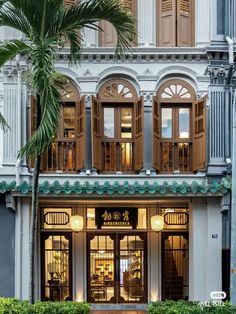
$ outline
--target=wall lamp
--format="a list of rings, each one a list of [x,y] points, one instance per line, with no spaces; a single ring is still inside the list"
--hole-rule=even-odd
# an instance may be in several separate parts
[[[78,215],[72,215],[71,218],[71,230],[75,232],[79,232],[83,230],[84,222],[84,218],[82,216]]]
[[[159,232],[164,229],[164,217],[159,215],[155,215],[151,217],[151,229],[156,232]]]

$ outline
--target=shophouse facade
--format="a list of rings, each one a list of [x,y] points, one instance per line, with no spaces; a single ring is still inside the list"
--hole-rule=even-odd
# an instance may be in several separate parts
[[[226,34],[234,40],[236,34],[234,1],[199,0],[130,0],[121,2],[137,19],[137,37],[133,45],[133,52],[120,57],[114,55],[115,34],[110,24],[102,23],[105,31],[99,34],[92,30],[85,30],[86,45],[83,50],[78,67],[70,65],[66,47],[58,56],[55,68],[69,78],[62,94],[62,107],[57,136],[43,156],[40,177],[39,216],[37,238],[36,290],[38,300],[86,300],[95,304],[132,304],[137,307],[155,300],[178,299],[205,301],[209,300],[211,291],[229,290],[230,183],[232,82],[229,61],[229,46],[225,39]],[[34,130],[35,117],[34,100],[23,79],[23,73],[30,62],[23,56],[3,66],[0,81],[0,107],[12,129],[0,134],[0,237],[5,240],[0,242],[0,295],[27,299],[29,282],[29,239],[30,233],[32,164],[25,160],[17,160],[17,152]],[[153,230],[152,220],[158,215],[164,217],[164,229],[158,233]],[[73,216],[83,217],[83,231],[72,232]],[[19,35],[6,28],[1,29],[2,40],[8,40]]]

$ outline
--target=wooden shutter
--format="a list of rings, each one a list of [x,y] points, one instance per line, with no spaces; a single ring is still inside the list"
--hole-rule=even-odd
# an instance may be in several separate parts
[[[161,130],[160,122],[161,124],[160,115],[160,104],[158,101],[158,99],[156,95],[154,98],[153,96],[153,164],[154,168],[160,171],[161,169],[161,165],[160,160],[161,156],[160,137],[160,128]]]
[[[194,42],[194,6],[193,4],[194,0],[177,0],[177,46],[180,47],[189,46],[193,46]]]
[[[96,97],[92,97],[92,112],[91,116],[92,122],[91,120],[92,134],[92,166],[98,170],[102,170],[102,158],[101,154],[102,150],[101,143],[101,105]]]
[[[99,46],[104,47],[115,47],[117,42],[117,37],[115,29],[111,23],[106,21],[101,21],[100,23],[100,27],[101,27],[103,31],[100,32],[99,41]],[[120,5],[124,7],[125,11],[126,10],[135,17],[136,17],[136,1],[138,0],[119,0]],[[133,41],[131,44],[133,46],[135,43],[136,39],[135,37]]]
[[[67,6],[73,5],[78,1],[76,0],[64,0],[64,5]]]
[[[82,97],[76,104],[76,127],[75,125],[76,130],[75,134],[76,138],[76,170],[79,170],[84,167],[85,153],[85,123],[86,119],[85,102],[85,97]]]
[[[111,23],[106,21],[101,21],[99,26],[100,26],[103,31],[100,32],[99,41],[99,46],[104,47],[116,47],[117,37],[115,29]]]
[[[176,0],[159,0],[158,13],[159,13],[158,20],[159,29],[157,33],[158,37],[157,41],[159,46],[162,47],[172,47],[176,46]]]
[[[143,111],[143,97],[141,97],[134,105],[134,141],[135,139],[134,146],[134,170],[136,171],[140,170],[143,166],[143,126],[144,122]]]
[[[193,105],[193,171],[199,170],[200,169],[204,169],[206,165],[206,146],[205,148],[206,142],[206,118],[205,105],[206,99],[204,98],[199,100]]]

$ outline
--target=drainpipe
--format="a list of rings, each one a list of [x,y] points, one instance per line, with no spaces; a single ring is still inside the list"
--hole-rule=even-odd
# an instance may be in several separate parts
[[[19,55],[17,55],[16,60],[17,68],[18,68],[17,87],[17,107],[16,109],[18,112],[17,129],[18,127],[17,133],[18,147],[20,150],[21,146],[21,135],[22,137],[21,130],[21,122],[22,110],[21,106],[22,106],[21,88],[22,82],[21,73],[19,61]],[[21,159],[17,159],[15,166],[16,182],[17,185],[21,184],[20,183],[20,169]]]

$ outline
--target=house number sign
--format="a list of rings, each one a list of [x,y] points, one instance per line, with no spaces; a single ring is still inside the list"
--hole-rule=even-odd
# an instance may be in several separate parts
[[[100,229],[103,227],[131,227],[136,230],[137,224],[137,215],[138,213],[137,208],[96,208],[95,213],[95,222],[98,229]]]

